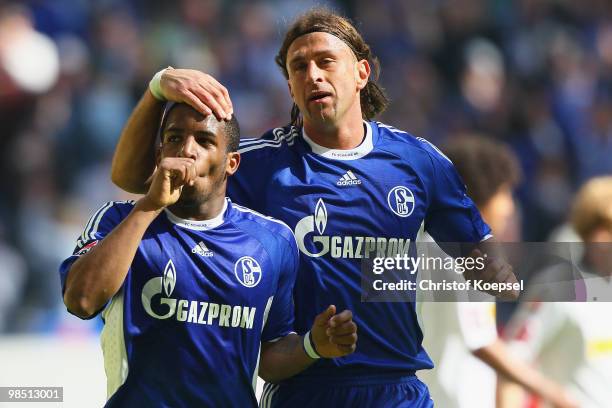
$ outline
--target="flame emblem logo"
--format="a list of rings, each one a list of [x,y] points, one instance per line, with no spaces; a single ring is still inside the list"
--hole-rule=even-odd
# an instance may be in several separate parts
[[[169,260],[165,268],[163,275],[163,284],[162,284],[166,297],[170,297],[175,287],[176,281],[176,270],[173,264],[172,260]]]
[[[325,230],[327,222],[327,212],[326,208],[322,199],[320,198],[317,203],[315,209],[315,213],[314,222],[317,229],[321,236]]]
[[[172,260],[168,260],[162,276],[157,276],[150,279],[146,282],[142,290],[141,297],[142,304],[147,314],[156,319],[167,319],[174,315],[177,307],[177,300],[170,297],[175,289],[177,273]],[[166,297],[162,297],[165,293]],[[165,313],[161,312],[165,309]],[[161,300],[159,297],[161,294]]]
[[[294,231],[295,235],[300,251],[310,257],[319,257],[329,252],[329,237],[324,235],[328,220],[328,213],[326,207],[322,198],[319,198],[314,209],[314,213],[301,219],[296,225]],[[311,240],[316,252],[311,252],[311,249],[307,248],[306,241],[306,237],[313,232]]]

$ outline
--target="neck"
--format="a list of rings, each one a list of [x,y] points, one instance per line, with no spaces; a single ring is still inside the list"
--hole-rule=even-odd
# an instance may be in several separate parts
[[[201,221],[213,219],[221,213],[225,204],[225,189],[221,189],[222,191],[212,194],[203,202],[183,202],[179,201],[173,205],[169,206],[168,210],[178,217],[183,219]]]
[[[350,114],[339,123],[326,123],[309,121],[304,118],[304,130],[313,141],[319,145],[331,149],[337,149],[346,150],[355,148],[361,144],[365,135],[365,131],[362,120],[361,110],[359,109]]]

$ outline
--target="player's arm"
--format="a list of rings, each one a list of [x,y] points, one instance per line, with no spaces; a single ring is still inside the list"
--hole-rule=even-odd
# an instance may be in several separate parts
[[[557,408],[578,408],[577,404],[565,391],[562,386],[547,378],[528,364],[512,356],[503,342],[497,339],[493,343],[472,351],[472,354],[494,369],[499,374],[500,402],[507,404],[499,406],[513,407],[518,406],[517,401],[517,396],[524,394],[519,390],[512,390],[513,385],[506,382],[511,381],[523,387],[530,392],[537,395]]]
[[[517,383],[511,381],[502,375],[498,375],[497,378],[496,403],[496,408],[512,408],[526,406],[527,394],[524,388]]]
[[[219,120],[231,118],[233,110],[227,89],[209,75],[195,70],[167,68],[156,75],[129,118],[122,132],[112,160],[111,178],[113,182],[124,190],[135,193],[146,193],[146,182],[153,172],[155,167],[155,141],[165,101],[183,102],[190,105],[200,112],[205,115],[213,113]]]
[[[504,349],[507,362],[498,361],[498,364],[508,365],[507,370],[498,377],[498,387],[497,396],[500,407],[514,407],[518,401],[523,402],[527,394],[526,391],[536,394],[549,401],[553,406],[565,408],[578,407],[578,403],[571,397],[563,387],[542,374],[532,366],[521,363],[521,361],[531,362],[537,360],[538,356],[552,344],[556,343],[561,333],[566,333],[568,321],[565,313],[553,303],[522,303],[514,314],[505,331],[505,337],[508,342]],[[491,355],[487,357],[495,363],[496,360],[505,360],[499,356]],[[498,350],[491,350],[492,354]],[[514,369],[519,370],[511,374]]]
[[[165,207],[174,203],[178,200],[182,186],[190,182],[194,177],[194,160],[186,158],[166,158],[161,161],[148,193],[138,201],[128,216],[118,225],[97,245],[74,262],[68,272],[65,283],[64,302],[70,312],[82,318],[88,318],[95,314],[117,293],[124,281],[142,237],[151,223]]]
[[[112,160],[111,175],[112,182],[124,190],[134,193],[142,193],[146,192],[145,182],[153,172],[155,167],[155,140],[159,126],[164,103],[154,98],[148,88],[132,113],[123,129]]]
[[[495,370],[499,378],[506,378],[551,403],[556,407],[563,408],[575,407],[572,401],[560,385],[545,377],[523,359],[517,358],[497,335],[495,319],[495,305],[491,303],[473,302],[469,303],[459,302],[456,306],[459,330],[465,344],[472,354]],[[508,407],[520,406],[525,394],[521,388],[514,390],[509,389],[514,386],[504,379],[504,400]]]
[[[331,358],[340,357],[351,353],[356,349],[357,333],[357,326],[352,317],[352,312],[348,310],[336,314],[336,307],[332,305],[315,317],[310,331],[303,336],[299,336],[293,332],[294,310],[293,290],[300,263],[297,243],[289,227],[285,226],[280,232],[279,246],[277,250],[280,257],[278,285],[268,314],[266,323],[262,331],[262,350],[260,358],[259,376],[270,382],[277,382],[301,372],[320,358]]]
[[[496,406],[499,408],[513,408],[526,405],[527,394],[521,384],[514,382],[503,376],[498,376],[497,381],[497,397]],[[554,393],[547,398],[545,394],[539,394],[545,401],[549,403],[552,408],[578,408],[580,405],[568,394],[559,386],[553,386],[550,391]],[[558,389],[555,393],[554,388]]]
[[[311,329],[304,337],[292,333],[276,341],[262,343],[259,376],[265,380],[274,383],[290,377],[302,371],[312,364],[319,358],[332,358],[345,356],[355,351],[357,339],[357,327],[352,318],[352,314],[348,309],[336,315],[336,309],[332,304],[323,312],[317,316]]]
[[[460,302],[455,305],[461,336],[466,346],[473,355],[495,370],[499,377],[507,378],[547,401],[553,403],[555,407],[574,407],[562,387],[542,375],[530,365],[525,363],[525,359],[517,358],[499,338],[497,334],[495,319],[495,307],[494,303],[472,302],[468,303]],[[519,389],[516,397],[506,397],[510,405],[510,398],[516,404],[507,406],[520,406],[521,404],[515,401],[521,401],[523,392]]]
[[[519,285],[512,266],[507,260],[500,245],[495,239],[492,237],[475,245],[474,249],[467,256],[474,258],[476,260],[481,259],[485,268],[474,267],[465,271],[464,276],[467,280],[481,279],[483,282],[494,283],[498,283],[506,285],[508,289],[499,291],[493,290],[489,291],[488,293],[501,299],[516,300],[520,294]]]
[[[422,146],[428,153],[431,166],[429,171],[423,174],[424,179],[428,186],[430,194],[430,204],[425,221],[425,228],[445,252],[452,256],[468,257],[484,259],[484,268],[473,268],[463,275],[467,280],[476,279],[491,283],[503,283],[507,288],[512,288],[517,282],[513,269],[500,253],[499,246],[492,237],[490,228],[483,220],[477,207],[467,194],[466,187],[460,177],[451,161],[437,148],[428,142],[423,141]],[[516,289],[509,289],[501,292],[490,291],[489,293],[500,298],[515,299],[520,295]]]

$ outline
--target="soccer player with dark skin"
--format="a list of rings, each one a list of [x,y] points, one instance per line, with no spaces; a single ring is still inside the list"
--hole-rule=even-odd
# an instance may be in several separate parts
[[[239,139],[236,119],[228,122],[219,121],[212,115],[204,116],[188,105],[180,104],[171,109],[165,122],[161,144],[157,152],[156,169],[147,193],[136,202],[131,212],[107,236],[76,260],[69,269],[65,282],[64,301],[69,311],[82,318],[90,318],[102,309],[121,288],[129,271],[140,243],[152,222],[167,208],[175,216],[188,220],[212,220],[224,207],[227,179],[239,168],[240,154],[235,151]],[[316,317],[311,332],[315,350],[321,357],[330,358],[343,356],[352,353],[356,348],[357,330],[350,311],[346,310],[337,314],[335,306],[331,305]],[[293,332],[275,341],[262,344],[262,350],[259,365],[259,375],[269,381],[278,381],[298,373],[316,361],[304,352],[302,337]],[[233,142],[228,135],[232,126],[236,134]]]
[[[375,82],[377,63],[368,46],[348,20],[325,10],[314,10],[297,19],[287,33],[276,60],[287,81],[289,92],[294,102],[291,123],[309,137],[309,145],[342,156],[344,151],[349,152],[359,150],[377,125],[369,120],[384,110],[388,101]],[[161,99],[187,103],[204,114],[215,115],[218,119],[230,120],[233,110],[227,89],[211,76],[195,70],[183,69],[166,69],[139,102],[123,131],[113,159],[112,178],[117,185],[131,192],[142,192],[155,166],[151,145],[163,107],[152,91]],[[405,399],[404,404],[411,407],[430,406],[430,400],[426,390],[405,367],[407,376],[402,377],[402,384],[410,383],[411,391],[402,388],[399,382],[387,377],[400,374],[391,370],[385,379],[374,379],[381,384],[390,384],[387,390],[373,384],[353,393],[327,397],[324,391],[316,401],[310,399],[315,391],[309,388],[284,390],[285,394],[298,404],[316,403],[328,406],[348,403],[348,397],[358,406],[371,406],[375,403],[386,404],[373,395],[390,395],[388,404],[393,404],[392,399]],[[486,262],[486,268],[470,278],[478,278],[486,282],[515,283],[516,279],[510,266],[499,259],[492,257]],[[426,368],[428,359],[420,350],[419,327],[410,321],[411,332],[416,344],[410,346],[392,345],[392,349],[409,360],[416,358],[423,364],[415,369]],[[470,237],[465,255],[480,256],[488,247],[487,242],[479,242],[488,237],[486,231]],[[371,329],[371,337],[381,336],[386,339],[370,340],[381,354],[387,353],[389,348],[382,343],[398,334],[381,332]],[[417,147],[420,155],[425,150],[438,164],[446,160],[434,147],[424,142]],[[372,356],[371,367],[361,366],[362,360],[354,366],[364,370],[362,374],[351,374],[362,379],[365,374],[376,374],[377,356]],[[446,161],[436,174],[450,173],[451,181],[448,185],[458,186],[456,178]],[[263,213],[272,213],[293,227],[296,220],[270,212],[278,208],[259,208]],[[457,186],[449,207],[456,208],[464,195]],[[465,242],[460,227],[455,227],[449,241]],[[470,233],[481,228],[480,216],[475,214],[476,226],[469,225]],[[282,136],[277,140],[270,139],[268,146],[283,147]],[[319,365],[323,371],[313,376],[332,375],[333,369],[323,370],[324,365]],[[507,291],[497,295],[515,298],[517,291]],[[272,398],[272,405],[292,405],[287,398],[282,404]],[[260,167],[263,173],[276,164],[272,162]],[[470,220],[464,212],[456,226]],[[291,165],[313,166],[317,164],[303,161]],[[367,360],[370,350],[360,348],[363,358]],[[370,307],[369,313],[376,314],[374,304],[367,304],[362,308]],[[249,141],[249,150],[258,149],[257,142]],[[407,392],[415,392],[410,401],[402,396]],[[435,222],[438,226],[446,223],[441,215]],[[249,188],[254,184],[245,179],[242,187]],[[364,163],[376,158],[358,156]],[[396,360],[388,358],[384,364],[393,365]],[[328,210],[319,212],[322,218],[327,218]],[[288,160],[300,153],[293,152],[284,159]],[[317,279],[309,272],[304,279]],[[388,127],[379,127],[378,132],[387,132]],[[323,292],[329,288],[318,288],[315,283],[314,289]],[[470,213],[476,208],[468,202]],[[315,179],[323,179],[313,170]],[[313,258],[311,265],[319,268]],[[300,214],[303,209],[291,209]],[[351,295],[352,302],[360,298]],[[367,235],[376,236],[374,232],[368,231]],[[276,189],[294,187],[283,185]],[[331,364],[342,365],[344,360]],[[298,169],[298,174],[304,174],[302,169]],[[339,289],[342,284],[334,282]],[[303,293],[302,300],[308,301]],[[245,177],[257,175],[249,173]]]

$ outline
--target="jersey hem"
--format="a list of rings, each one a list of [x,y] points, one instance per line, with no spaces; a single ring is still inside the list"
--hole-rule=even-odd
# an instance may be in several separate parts
[[[416,375],[416,371],[406,371],[406,372],[387,374],[378,374],[366,375],[360,374],[353,376],[331,377],[320,377],[316,378],[310,377],[299,377],[290,379],[280,383],[281,386],[293,386],[297,385],[306,386],[327,387],[360,386],[378,385],[395,384],[408,383],[416,381],[420,381]]]

